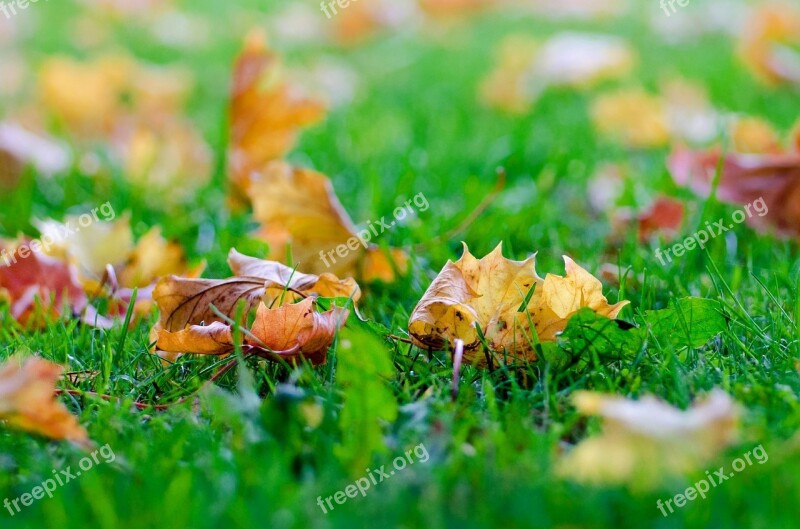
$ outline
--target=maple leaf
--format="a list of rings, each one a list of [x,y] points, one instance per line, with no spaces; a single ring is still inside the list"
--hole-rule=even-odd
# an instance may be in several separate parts
[[[171,276],[163,278],[156,286],[153,296],[160,310],[160,319],[151,331],[151,339],[162,339],[157,348],[168,353],[163,358],[175,358],[174,353],[186,352],[180,344],[195,343],[199,350],[212,350],[217,354],[232,350],[233,345],[230,338],[220,326],[210,327],[216,322],[223,324],[228,322],[218,312],[231,319],[236,318],[239,305],[243,305],[242,315],[244,320],[251,310],[258,307],[256,318],[258,323],[262,304],[265,310],[290,304],[295,301],[315,296],[330,297],[345,297],[357,301],[360,297],[360,289],[352,278],[340,280],[332,274],[326,273],[319,276],[301,273],[277,262],[263,260],[243,255],[232,249],[229,254],[229,265],[236,276],[226,279],[193,279]],[[264,316],[261,320],[265,326],[277,316]],[[263,343],[275,343],[270,335]],[[289,309],[278,314],[294,314]],[[312,357],[319,352],[313,351]],[[170,336],[164,332],[176,334]]]
[[[259,171],[270,161],[282,158],[293,146],[299,129],[319,121],[324,116],[325,108],[321,102],[302,96],[297,87],[288,85],[278,55],[267,47],[264,36],[259,33],[248,35],[244,49],[236,61],[234,68],[232,94],[230,106],[230,128],[229,177],[238,190],[244,192],[248,189],[252,171]]]
[[[731,398],[722,390],[715,390],[687,411],[680,410],[650,395],[635,401],[616,396],[583,391],[574,394],[574,402],[579,412],[588,415],[597,415],[603,418],[603,432],[582,441],[564,457],[559,466],[559,473],[580,482],[599,484],[618,484],[627,483],[649,487],[671,476],[683,475],[708,463],[717,454],[734,441],[738,431],[738,410]]]
[[[411,314],[409,329],[412,340],[418,346],[428,348],[441,348],[457,339],[463,340],[465,345],[464,358],[481,363],[485,360],[481,348],[482,336],[493,352],[534,361],[538,358],[534,346],[537,335],[539,341],[553,341],[566,326],[570,317],[583,307],[588,307],[604,317],[615,318],[628,301],[610,305],[602,294],[602,283],[565,256],[567,276],[561,277],[548,274],[544,280],[535,273],[535,256],[522,261],[507,260],[502,255],[502,245],[498,245],[490,254],[479,260],[472,256],[465,244],[463,256],[455,263],[448,261]]]
[[[798,236],[800,232],[800,153],[788,152],[777,154],[752,154],[730,153],[724,155],[717,149],[694,151],[678,146],[669,157],[668,166],[675,182],[683,186],[689,187],[700,196],[709,196],[719,167],[721,171],[716,195],[721,201],[744,206],[748,212],[747,221],[750,225],[763,229],[771,226],[777,229],[779,234]]]
[[[247,354],[254,354],[273,360],[280,358],[290,360],[304,357],[315,366],[325,363],[327,351],[334,339],[336,331],[345,323],[349,312],[339,306],[320,314],[314,309],[315,298],[309,297],[295,304],[285,304],[277,308],[270,308],[259,302],[255,320],[246,337],[243,349]],[[180,354],[186,353],[216,355],[230,354],[235,349],[232,327],[216,320],[209,325],[190,325],[178,332],[169,332],[160,327],[156,331],[156,349],[162,358],[173,360]]]
[[[72,441],[81,444],[89,444],[88,434],[64,405],[55,399],[55,384],[61,377],[63,371],[62,367],[45,360],[33,357],[23,360],[16,356],[10,358],[0,366],[0,420],[5,421],[10,426],[55,439]]]
[[[68,264],[31,249],[28,241],[24,240],[14,247],[4,250],[0,262],[0,299],[5,299],[9,302],[11,316],[26,327],[38,327],[44,325],[50,319],[82,314],[87,307],[88,303],[84,290],[78,281],[76,268]]]
[[[290,246],[293,261],[298,263],[298,269],[311,273],[331,272],[338,276],[354,276],[365,280],[380,279],[387,282],[394,279],[394,273],[388,259],[380,248],[366,242],[372,237],[368,230],[358,231],[339,201],[328,178],[323,174],[307,169],[294,167],[285,162],[271,162],[262,172],[254,174],[247,194],[254,207],[254,217],[263,225],[258,235],[270,244],[270,257],[282,262],[288,262]],[[405,272],[408,257],[401,251],[393,248],[389,253],[401,273]],[[333,251],[343,246],[347,248],[344,257]]]

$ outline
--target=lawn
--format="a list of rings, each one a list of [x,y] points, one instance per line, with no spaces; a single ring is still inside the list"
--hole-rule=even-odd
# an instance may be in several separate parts
[[[262,28],[288,68],[306,72],[322,58],[345,73],[346,94],[317,123],[304,127],[285,159],[326,175],[348,216],[359,226],[391,215],[410,200],[416,211],[371,242],[407,252],[407,271],[390,282],[361,281],[357,306],[342,298],[321,303],[349,305],[348,323],[336,333],[324,364],[264,360],[237,347],[232,356],[184,355],[170,363],[153,354],[150,330],[160,317],[156,308],[101,329],[67,315],[36,326],[16,322],[0,282],[0,358],[34,354],[66,367],[58,395],[95,443],[89,448],[0,425],[0,498],[15,499],[95,453],[94,465],[19,512],[0,509],[2,528],[420,527],[504,528],[796,528],[800,490],[800,389],[798,217],[787,217],[789,235],[742,222],[699,247],[660,260],[656,252],[732,216],[746,204],[679,186],[670,171],[670,155],[682,142],[673,134],[659,144],[644,146],[618,141],[595,124],[593,107],[600,96],[633,86],[659,95],[666,79],[681,77],[701,86],[719,115],[759,117],[786,138],[800,115],[800,89],[790,83],[766,84],[740,57],[739,2],[697,0],[667,16],[655,2],[636,2],[623,14],[589,19],[555,18],[521,7],[501,6],[444,20],[427,16],[386,28],[349,46],[321,35],[289,38],[306,23],[286,16],[289,8],[311,13],[322,27],[336,24],[356,3],[327,20],[315,2],[156,2],[133,13],[109,14],[87,2],[35,2],[8,19],[0,14],[0,120],[33,122],[69,147],[73,161],[51,176],[29,165],[13,183],[4,182],[0,202],[0,237],[39,236],[36,219],[62,219],[110,202],[118,220],[127,215],[137,241],[155,226],[184,249],[190,263],[206,262],[203,278],[229,278],[229,249],[263,258],[269,250],[251,208],[232,205],[229,176],[229,104],[234,63],[251,28]],[[538,275],[564,275],[564,254],[601,280],[608,302],[629,301],[609,327],[587,311],[532,361],[466,362],[455,375],[452,348],[425,349],[409,338],[409,318],[442,267],[462,256],[462,242],[480,259],[501,243],[505,258],[523,260],[535,252]],[[86,60],[122,50],[143,63],[181,66],[194,80],[181,113],[208,146],[208,181],[197,182],[191,168],[166,190],[136,184],[107,152],[110,138],[81,139],[40,100],[38,77],[48,59],[61,55]],[[716,388],[738,404],[737,435],[690,468],[661,473],[662,462],[700,442],[688,433],[617,463],[636,465],[631,474],[656,478],[587,482],[562,471],[563,462],[580,443],[610,430],[609,423],[576,410],[576,394],[584,390],[639,400],[651,394],[683,410]],[[498,64],[497,49],[510,34],[539,40],[567,31],[609,34],[624,40],[636,57],[630,71],[579,86],[547,85],[523,111],[507,112],[482,100],[480,87]],[[759,446],[768,455],[666,517],[656,506]],[[659,196],[671,197],[686,210],[678,229],[639,236],[635,219],[619,223],[625,209],[641,213]],[[611,165],[624,174],[610,203],[599,195],[617,185],[597,177]],[[698,302],[697,320],[683,317],[677,301]],[[634,434],[620,432],[619,446],[651,446]],[[681,313],[666,325],[655,325],[654,310]],[[654,27],[665,22],[691,26],[687,33]],[[707,21],[710,3],[717,4],[718,25]],[[720,433],[722,426],[710,424],[706,436]],[[772,219],[781,205],[767,201]],[[386,12],[406,4],[383,2]]]

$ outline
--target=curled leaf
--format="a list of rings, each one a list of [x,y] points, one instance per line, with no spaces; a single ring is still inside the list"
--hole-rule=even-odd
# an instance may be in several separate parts
[[[229,264],[236,276],[226,279],[194,279],[171,276],[163,278],[156,286],[153,296],[160,310],[159,321],[151,332],[151,338],[159,340],[156,348],[167,353],[198,352],[205,354],[225,354],[232,350],[233,344],[219,324],[212,328],[213,323],[228,324],[226,318],[235,320],[239,316],[240,304],[242,320],[236,322],[244,326],[247,315],[257,307],[256,323],[262,313],[263,328],[276,316],[263,314],[263,310],[276,310],[297,301],[319,296],[326,297],[345,297],[357,301],[360,296],[360,289],[352,278],[340,280],[331,274],[314,275],[301,273],[277,262],[263,260],[243,255],[232,249],[229,254]],[[275,345],[274,335],[259,336],[263,344],[270,343]],[[319,354],[318,350],[312,348],[310,355],[316,358]],[[277,314],[290,313],[293,308]],[[189,342],[197,345],[188,347]]]
[[[286,359],[305,358],[315,365],[325,364],[327,351],[333,341],[336,332],[346,321],[348,310],[338,307],[319,314],[314,308],[315,299],[309,297],[296,304],[285,304],[277,308],[268,308],[264,303],[259,304],[254,322],[245,339],[245,345],[240,344],[248,354],[254,354],[270,359],[282,358]],[[156,348],[163,358],[174,359],[178,354],[185,353],[213,355],[223,355],[231,353],[235,347],[231,326],[217,321],[207,325],[190,325],[180,331],[172,332],[159,328],[156,332]]]

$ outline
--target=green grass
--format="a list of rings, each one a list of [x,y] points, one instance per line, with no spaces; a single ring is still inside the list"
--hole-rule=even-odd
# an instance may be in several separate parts
[[[382,425],[384,450],[369,454],[372,444],[341,432],[343,388],[337,374],[338,341],[324,367],[294,369],[248,360],[248,378],[229,371],[213,388],[203,386],[223,361],[186,357],[166,369],[148,351],[148,331],[156,315],[130,329],[120,349],[122,329],[94,330],[71,321],[24,333],[0,318],[0,358],[18,351],[34,352],[78,371],[110,369],[109,374],[80,382],[75,389],[111,395],[120,400],[63,397],[99,445],[110,445],[118,459],[98,466],[12,518],[0,509],[0,527],[17,528],[418,527],[632,528],[725,527],[779,528],[795,526],[800,472],[798,333],[800,267],[795,244],[756,234],[744,225],[664,267],[632,234],[618,248],[607,248],[608,219],[588,209],[586,183],[600,162],[621,160],[630,165],[640,197],[663,192],[687,199],[690,214],[686,236],[705,221],[728,217],[734,208],[698,199],[673,185],[664,164],[666,151],[631,152],[608,144],[593,132],[586,107],[594,93],[621,84],[640,84],[653,90],[665,73],[677,73],[706,84],[716,107],[761,116],[786,130],[797,116],[797,91],[763,88],[736,59],[734,42],[717,34],[675,46],[662,43],[638,19],[600,23],[554,24],[515,15],[494,14],[455,27],[446,37],[407,30],[381,37],[350,51],[314,45],[280,46],[291,64],[301,65],[322,53],[337,56],[360,74],[358,97],[306,132],[289,159],[329,174],[346,209],[356,222],[378,218],[422,191],[432,205],[419,219],[384,235],[379,242],[404,247],[425,243],[455,227],[492,189],[497,166],[508,171],[507,190],[463,235],[413,254],[410,277],[392,285],[365,288],[360,312],[400,336],[406,332],[408,315],[446,259],[458,258],[462,238],[479,257],[503,241],[506,257],[522,258],[537,250],[538,273],[563,273],[563,253],[595,273],[604,262],[619,263],[644,282],[626,281],[622,295],[607,285],[609,300],[632,300],[621,316],[626,320],[689,295],[719,300],[728,319],[726,331],[703,347],[675,350],[651,336],[635,362],[613,360],[563,371],[543,360],[517,372],[464,368],[456,401],[451,400],[452,365],[446,353],[428,354],[396,340],[383,345],[392,355],[391,371],[374,379],[400,407],[397,418]],[[247,246],[252,219],[225,211],[224,171],[225,113],[230,66],[243,37],[233,15],[248,7],[254,25],[268,20],[278,3],[187,1],[184,8],[212,20],[212,39],[199,49],[175,50],[156,44],[135,21],[121,21],[110,28],[121,45],[147,61],[187,64],[198,79],[188,111],[215,150],[217,169],[213,182],[187,207],[165,208],[118,177],[96,182],[76,171],[50,180],[29,172],[19,187],[0,199],[0,227],[6,235],[31,231],[30,218],[52,216],[111,200],[117,211],[128,210],[139,236],[155,223],[182,242],[192,258],[209,260],[206,277],[224,277],[228,248]],[[654,505],[693,484],[705,470],[654,491],[580,486],[554,476],[553,467],[564,447],[600,430],[598,422],[578,416],[568,400],[576,389],[590,389],[637,397],[650,392],[682,408],[713,387],[722,387],[743,405],[742,440],[707,468],[724,466],[753,446],[762,443],[771,457],[665,519]],[[549,90],[527,116],[510,117],[482,107],[476,100],[477,84],[491,67],[493,49],[503,36],[516,30],[543,37],[565,27],[613,32],[630,38],[641,57],[634,78],[589,91]],[[77,448],[2,428],[0,432],[0,498],[16,498],[85,455]],[[32,4],[14,23],[39,22],[24,41],[24,54],[33,68],[53,52],[84,55],[71,44],[68,23],[78,12],[70,2]],[[325,515],[315,503],[361,477],[341,454],[363,454],[375,469],[422,442],[431,456]],[[163,411],[131,409],[132,401],[164,405],[194,393],[201,396]],[[321,407],[323,420],[312,429],[304,413],[312,403]],[[198,251],[199,231],[211,227],[215,236],[212,246]],[[365,422],[381,399],[363,394]]]

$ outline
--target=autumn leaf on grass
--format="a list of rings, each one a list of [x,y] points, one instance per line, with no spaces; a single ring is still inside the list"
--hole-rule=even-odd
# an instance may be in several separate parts
[[[787,83],[800,85],[800,9],[788,3],[775,3],[757,7],[747,21],[747,25],[739,45],[740,53],[748,67],[759,77],[772,84]]]
[[[84,290],[78,281],[76,269],[69,264],[32,250],[30,241],[22,240],[13,247],[4,249],[0,258],[0,301],[5,300],[9,303],[11,316],[22,325],[28,327],[40,327],[52,319],[81,315],[87,310],[88,302]]]
[[[773,226],[780,235],[800,236],[800,152],[791,150],[776,154],[748,154],[733,152],[724,154],[717,148],[695,152],[683,146],[676,148],[668,159],[668,166],[674,180],[680,185],[689,187],[697,194],[704,197],[710,194],[717,172],[721,169],[716,195],[721,201],[742,206],[748,223],[762,229]]]
[[[10,426],[55,439],[72,441],[81,444],[89,444],[88,433],[82,428],[75,417],[71,415],[65,406],[55,399],[55,383],[60,379],[63,371],[62,367],[42,359],[33,357],[24,360],[17,356],[13,356],[0,366],[0,419]]]
[[[309,297],[295,304],[285,304],[276,308],[270,308],[259,302],[254,322],[241,347],[246,354],[254,354],[272,360],[305,358],[315,366],[325,363],[328,349],[332,343],[338,329],[346,322],[348,311],[338,306],[322,314],[315,311],[315,298]],[[235,349],[232,326],[216,321],[208,325],[190,325],[178,332],[170,332],[158,327],[156,331],[156,350],[162,358],[173,360],[180,354],[186,353],[212,355],[224,355],[232,353]]]
[[[559,466],[559,474],[580,482],[594,484],[627,484],[643,487],[653,487],[672,477],[680,476],[709,464],[721,451],[735,441],[738,431],[738,409],[730,397],[722,390],[715,390],[685,412],[649,395],[637,401],[617,396],[582,391],[574,394],[574,402],[579,412],[585,415],[596,415],[603,419],[602,433],[587,438],[579,443],[563,458]]]
[[[341,277],[352,276],[368,281],[378,279],[388,282],[394,279],[394,272],[389,260],[381,249],[367,242],[373,235],[367,230],[358,231],[339,201],[327,176],[312,170],[294,167],[285,162],[272,162],[263,171],[254,175],[248,193],[254,209],[254,217],[263,225],[258,235],[270,244],[270,258],[288,263],[290,247],[292,260],[304,272],[317,274],[329,272]],[[390,249],[390,256],[401,273],[405,272],[408,258],[400,249]]]
[[[283,157],[290,150],[301,127],[310,125],[322,119],[325,109],[322,103],[305,97],[298,88],[287,83],[280,59],[276,53],[268,48],[264,36],[257,32],[248,36],[244,49],[238,58],[234,67],[230,118],[229,177],[239,192],[245,193],[248,189],[252,172],[261,170],[269,162]]]
[[[91,296],[105,296],[109,302],[109,316],[125,316],[134,288],[138,289],[136,307],[136,314],[144,314],[150,310],[152,289],[159,278],[171,274],[180,274],[192,277],[198,276],[204,268],[204,263],[191,268],[188,263],[183,250],[178,243],[166,240],[161,234],[159,227],[153,227],[135,243],[129,215],[113,220],[116,215],[109,202],[94,210],[97,220],[88,224],[81,222],[81,217],[68,216],[63,223],[48,219],[34,222],[42,234],[42,239],[51,242],[45,248],[46,253],[77,267],[80,281]]]
[[[409,323],[409,329],[412,340],[418,347],[441,349],[458,338],[465,342],[464,356],[468,360],[483,364],[485,360],[482,345],[483,338],[492,351],[501,359],[506,353],[516,359],[537,360],[535,341],[553,341],[566,326],[570,317],[582,308],[587,307],[608,318],[615,318],[628,301],[623,301],[611,306],[603,295],[601,283],[568,257],[564,257],[567,273],[565,277],[548,274],[544,280],[535,272],[535,256],[523,261],[513,261],[502,257],[502,245],[498,245],[489,255],[479,260],[472,256],[465,244],[463,256],[455,263],[448,261],[413,311]]]
[[[290,319],[298,309],[290,309],[277,313],[264,313],[264,310],[274,310],[302,299],[309,299],[315,296],[348,298],[357,301],[360,297],[360,289],[352,277],[341,280],[331,274],[314,275],[301,273],[277,262],[263,260],[243,255],[232,249],[229,254],[228,262],[235,276],[227,279],[193,279],[171,276],[163,278],[156,287],[153,296],[160,310],[160,319],[151,332],[151,339],[160,341],[156,348],[165,351],[164,358],[175,358],[177,353],[190,352],[209,354],[222,354],[234,348],[227,320],[217,312],[234,321],[238,315],[238,307],[241,303],[245,320],[251,310],[258,307],[256,319],[265,328],[283,314]],[[281,344],[274,342],[275,335],[264,335],[261,343],[272,349]],[[196,351],[185,351],[187,343],[195,343]],[[315,349],[310,354],[318,356],[319,351]],[[238,321],[241,326],[246,321]],[[276,351],[289,351],[281,348]],[[320,323],[318,328],[326,327]]]

